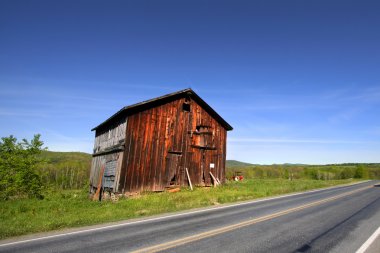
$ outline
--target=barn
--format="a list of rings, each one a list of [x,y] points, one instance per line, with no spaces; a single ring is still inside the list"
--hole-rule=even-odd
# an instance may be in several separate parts
[[[100,188],[105,192],[124,194],[146,191],[161,191],[171,187],[187,186],[191,180],[192,185],[205,186],[210,186],[214,184],[214,180],[224,182],[225,178],[226,144],[227,134],[232,128],[224,119],[191,89],[186,89],[132,105],[123,108],[99,125],[92,129],[95,133],[95,139],[90,177],[90,192],[94,193]]]

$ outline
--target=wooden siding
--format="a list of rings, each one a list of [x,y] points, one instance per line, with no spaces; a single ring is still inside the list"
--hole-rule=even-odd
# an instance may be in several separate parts
[[[100,177],[100,172],[107,162],[112,161],[117,161],[116,169],[115,182],[113,189],[117,189],[119,180],[122,163],[124,153],[122,151],[120,152],[116,152],[99,156],[96,156],[92,158],[92,163],[90,181],[90,185],[93,187],[97,187],[99,180],[103,180]]]
[[[96,135],[95,140],[93,152],[95,154],[106,151],[114,147],[124,144],[125,139],[125,135],[126,123],[127,125],[126,119],[122,119],[105,129],[100,130],[96,131]]]
[[[98,184],[99,180],[101,180],[100,175],[101,168],[105,166],[106,162],[113,161],[117,161],[114,189],[118,188],[118,184],[121,170],[124,152],[125,135],[125,131],[127,122],[126,119],[121,119],[111,125],[107,128],[101,130],[97,130],[96,133],[95,143],[94,144],[92,164],[90,178],[90,184],[95,188]]]
[[[193,103],[191,109],[191,128],[193,133],[191,137],[192,146],[190,146],[191,158],[187,165],[193,183],[199,185],[206,185],[208,186],[212,184],[212,180],[210,174],[210,172],[221,181],[225,182],[225,168],[226,146],[226,130],[198,104]],[[214,164],[214,168],[210,168],[210,164]],[[203,137],[205,140],[201,140]],[[206,144],[208,146],[202,146]]]
[[[161,191],[173,185],[183,186],[188,184],[184,168],[188,168],[192,183],[196,185],[212,185],[212,180],[209,173],[211,171],[213,175],[223,181],[225,180],[226,130],[200,106],[194,101],[183,98],[128,116],[128,124],[126,129],[125,146],[122,169],[120,175],[118,192],[135,192],[147,190],[154,191]],[[183,104],[190,104],[190,111],[184,110]],[[210,168],[210,164],[214,164],[214,168]]]

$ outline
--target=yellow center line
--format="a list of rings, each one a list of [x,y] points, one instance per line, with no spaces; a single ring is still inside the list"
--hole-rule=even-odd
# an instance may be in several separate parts
[[[244,227],[275,218],[291,213],[322,204],[328,202],[341,198],[372,187],[373,186],[368,186],[362,188],[341,194],[328,198],[313,202],[303,205],[278,212],[268,215],[230,225],[208,231],[174,240],[144,248],[139,249],[132,252],[135,253],[156,252],[161,251],[199,240],[217,235],[234,230]]]

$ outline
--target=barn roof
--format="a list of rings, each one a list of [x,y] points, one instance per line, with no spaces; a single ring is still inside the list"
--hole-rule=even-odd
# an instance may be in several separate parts
[[[141,111],[175,100],[179,98],[185,97],[189,97],[195,101],[201,106],[213,117],[228,131],[233,129],[231,125],[230,125],[213,109],[201,98],[190,88],[186,89],[155,98],[138,103],[124,107],[109,118],[105,121],[92,129],[91,131],[96,130],[121,117],[130,115],[135,113]]]

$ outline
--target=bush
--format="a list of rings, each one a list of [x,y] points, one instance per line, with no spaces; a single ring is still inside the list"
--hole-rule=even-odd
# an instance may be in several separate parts
[[[0,145],[0,198],[6,200],[12,197],[32,197],[41,198],[43,197],[41,193],[43,186],[40,173],[39,173],[38,168],[39,164],[44,161],[38,157],[42,150],[43,143],[40,139],[40,135],[38,133],[30,142],[24,139],[20,142],[13,136],[5,137],[1,138]]]
[[[357,178],[367,178],[368,176],[368,171],[363,167],[365,166],[359,165],[358,165],[355,171],[354,177]]]

